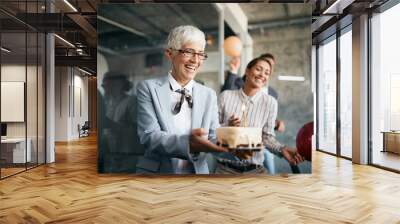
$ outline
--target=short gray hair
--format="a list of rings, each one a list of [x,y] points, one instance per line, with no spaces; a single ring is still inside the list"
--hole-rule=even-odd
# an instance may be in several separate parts
[[[178,49],[180,49],[184,44],[189,43],[197,43],[201,44],[203,49],[205,48],[206,43],[205,39],[205,35],[201,30],[196,27],[189,25],[182,25],[184,26],[179,26],[172,29],[169,34],[166,42],[167,44],[167,48]]]

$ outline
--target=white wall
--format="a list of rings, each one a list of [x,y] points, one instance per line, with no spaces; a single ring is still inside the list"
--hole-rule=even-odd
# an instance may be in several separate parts
[[[55,141],[65,141],[68,139],[67,136],[68,130],[67,132],[68,125],[67,127],[68,107],[68,99],[69,101],[68,92],[68,87],[69,83],[68,78],[68,67],[56,67],[55,72],[55,110]]]
[[[242,42],[243,46],[241,57],[241,65],[239,69],[239,74],[243,74],[245,70],[247,64],[253,57],[253,41],[252,37],[248,34],[248,19],[246,15],[238,3],[222,3],[221,5],[225,6],[224,9],[224,20],[237,35],[238,35]]]
[[[5,65],[1,66],[1,81],[18,82],[26,82],[25,78],[27,70],[29,76],[31,74],[36,74],[36,67],[30,66],[25,67],[25,65],[20,65],[16,64],[12,65]],[[25,137],[25,130],[26,122],[7,122],[7,137]],[[28,103],[32,102],[32,98],[36,98],[36,91],[34,88],[34,92],[27,91],[27,95],[28,99],[27,98]],[[32,114],[28,113],[27,116],[29,123],[33,120]],[[30,124],[28,127],[29,129],[33,127],[36,131],[36,127],[34,127]],[[1,108],[1,110],[6,110],[9,108]],[[30,132],[28,131],[28,137]],[[31,105],[36,107],[36,105]],[[35,116],[36,119],[36,113]]]
[[[88,119],[88,78],[83,73],[76,69],[71,67],[56,67],[56,75],[55,108],[55,122],[56,124],[55,141],[67,141],[79,138],[78,128],[78,124],[82,126]]]
[[[88,121],[88,78],[87,76],[83,76],[79,71],[78,75],[76,69],[74,72],[74,83],[73,81],[74,91],[71,93],[73,94],[72,99],[75,101],[70,104],[75,106],[72,109],[71,131],[70,134],[73,138],[77,138],[79,137],[78,128],[78,123],[81,127],[83,125],[85,121]]]
[[[25,65],[20,65],[16,64],[14,65],[2,65],[1,68],[1,81],[4,82],[25,82],[26,69]],[[9,121],[7,130],[9,138],[10,137],[24,137],[25,135],[25,127],[24,122],[10,122]],[[30,66],[29,66],[28,67],[28,72],[34,68]],[[7,110],[10,108],[1,108],[2,112],[3,110]],[[3,95],[2,98],[4,97]]]
[[[24,118],[22,122],[7,122],[7,138],[23,138],[27,136],[31,143],[30,147],[32,152],[32,161],[36,162],[37,154],[38,154],[39,163],[44,163],[45,143],[44,137],[45,133],[44,126],[45,128],[44,103],[45,98],[44,81],[44,76],[41,65],[37,67],[31,65],[25,66],[25,64],[6,64],[1,66],[1,82],[25,82],[26,97],[20,110],[21,114],[26,112],[26,119]],[[13,108],[7,107],[1,107],[2,112],[16,113]],[[8,96],[2,94],[2,98]]]
[[[26,69],[25,65],[2,65],[1,68],[1,80],[4,81],[21,81],[25,82],[25,69]],[[28,70],[33,68],[29,66],[28,65]]]

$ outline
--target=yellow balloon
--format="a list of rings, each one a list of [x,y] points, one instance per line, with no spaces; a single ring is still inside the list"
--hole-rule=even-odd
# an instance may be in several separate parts
[[[240,56],[242,49],[242,43],[240,39],[236,36],[230,36],[224,40],[224,49],[225,55],[229,56],[234,57]]]

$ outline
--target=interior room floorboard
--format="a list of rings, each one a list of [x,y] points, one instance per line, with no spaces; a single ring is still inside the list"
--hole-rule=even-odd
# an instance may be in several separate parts
[[[400,223],[400,179],[398,174],[369,166],[352,164],[350,161],[318,152],[313,153],[313,173],[308,175],[244,176],[217,177],[197,176],[174,177],[170,176],[154,177],[137,176],[130,174],[98,174],[96,168],[96,137],[87,137],[77,141],[56,144],[56,163],[42,166],[0,181],[0,223],[145,223],[386,223]]]

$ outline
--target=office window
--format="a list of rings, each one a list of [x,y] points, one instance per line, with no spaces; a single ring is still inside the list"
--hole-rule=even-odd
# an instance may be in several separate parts
[[[341,145],[341,156],[344,156],[350,158],[352,157],[352,37],[351,26],[344,30],[342,35],[340,37],[340,115],[341,125],[340,123],[341,131],[340,141]]]
[[[10,21],[11,26],[4,22],[0,30],[0,41],[1,51],[0,64],[1,72],[0,79],[1,83],[0,87],[1,91],[0,107],[1,115],[2,137],[0,147],[0,179],[12,175],[34,167],[45,162],[45,70],[44,68],[46,55],[45,48],[45,35],[35,28],[31,27],[3,12],[0,12],[0,17],[5,21]],[[43,12],[42,6],[45,1],[36,1],[32,2],[19,2],[18,6],[21,11],[21,15],[25,12],[30,13]],[[15,4],[9,2],[2,6]]]
[[[378,165],[393,169],[400,170],[400,105],[399,101],[400,91],[400,64],[398,59],[398,55],[400,51],[400,33],[397,27],[400,20],[400,3],[393,7],[379,14],[374,15],[371,20],[372,36],[371,38],[372,42],[371,57],[372,61],[371,86],[371,109],[372,159],[372,163]]]
[[[28,31],[26,35],[27,39],[27,47],[28,51],[27,60],[27,70],[26,79],[27,77],[26,87],[27,95],[26,100],[27,108],[26,106],[27,116],[27,139],[30,149],[31,153],[29,162],[27,164],[28,169],[37,165],[37,148],[38,144],[37,139],[37,122],[38,112],[37,108],[38,104],[37,94],[38,68],[37,64],[38,60],[38,51],[37,47],[38,39],[38,34],[33,31]]]
[[[318,120],[319,118],[318,127],[318,149],[332,153],[336,153],[336,37],[334,36],[324,43],[319,45],[318,52],[318,94]]]
[[[1,109],[1,123],[6,125],[6,132],[2,136],[0,150],[1,148],[1,177],[5,177],[25,170],[26,161],[31,162],[30,140],[27,142],[26,136],[27,130],[25,114],[26,110],[25,102],[26,82],[26,73],[27,69],[26,62],[26,32],[19,33],[1,33],[1,46],[8,51],[1,50],[1,99],[0,111]]]

